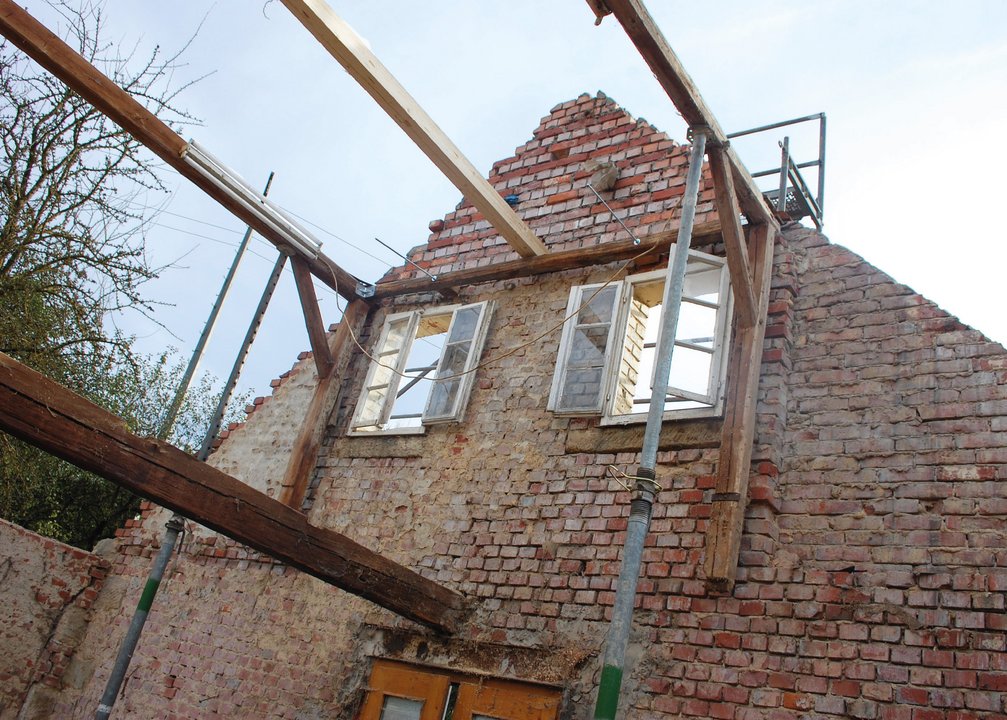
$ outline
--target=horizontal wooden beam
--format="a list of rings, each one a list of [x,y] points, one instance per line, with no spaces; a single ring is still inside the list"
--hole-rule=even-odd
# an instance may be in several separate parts
[[[751,255],[754,261],[755,289],[758,299],[757,322],[749,328],[738,327],[732,337],[727,382],[727,393],[717,468],[717,481],[706,537],[704,567],[708,583],[717,590],[730,590],[735,583],[746,507],[756,420],[756,412],[773,263],[775,228],[763,223],[749,229]]]
[[[639,246],[630,240],[612,242],[590,247],[555,252],[527,259],[507,261],[440,274],[435,281],[425,277],[377,283],[375,287],[375,298],[379,299],[407,294],[442,290],[472,284],[483,283],[605,264],[617,261],[626,260],[645,253],[655,255],[666,249],[678,239],[678,229],[641,238]],[[719,235],[722,227],[718,221],[696,225],[693,231],[693,240]]]
[[[746,244],[740,220],[740,215],[732,177],[727,167],[726,154],[722,146],[709,147],[708,153],[709,163],[714,184],[718,216],[722,224],[726,258],[730,272],[730,279],[734,296],[734,310],[740,327],[751,327],[757,320],[757,307]]]
[[[185,140],[49,30],[11,0],[0,0],[0,33],[123,129],[233,214],[283,251],[293,255],[298,254],[282,236],[222,190],[208,180],[181,157],[187,144]],[[357,279],[322,253],[317,257],[303,257],[312,274],[347,299],[356,299]]]
[[[690,126],[706,126],[712,135],[708,144],[725,144],[727,158],[736,182],[741,206],[751,222],[778,225],[754,180],[736,154],[727,144],[727,140],[714,115],[703,99],[697,87],[672,49],[641,0],[604,0],[607,6],[620,23],[682,116]]]
[[[340,18],[323,0],[283,0],[284,5],[398,125],[491,224],[519,255],[527,257],[547,253],[546,247],[527,225],[418,104],[347,23]]]
[[[304,515],[163,441],[132,435],[121,419],[0,352],[0,429],[247,545],[337,587],[371,601],[406,618],[444,632],[455,632],[467,610],[464,597],[382,556],[337,533],[310,525]]]

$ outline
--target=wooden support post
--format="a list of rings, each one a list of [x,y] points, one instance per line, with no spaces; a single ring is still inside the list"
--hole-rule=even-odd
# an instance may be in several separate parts
[[[749,328],[756,322],[757,305],[754,292],[746,245],[739,217],[740,213],[733,181],[727,165],[726,154],[722,146],[708,147],[708,156],[715,192],[718,215],[722,224],[724,241],[734,297],[734,311],[740,327]]]
[[[283,4],[400,127],[441,171],[483,215],[519,255],[527,257],[547,253],[545,245],[425,112],[359,37],[323,0],[283,0]]]
[[[298,257],[291,257],[291,263],[296,286],[317,371],[320,380],[328,378],[332,372],[333,366],[333,360],[326,337],[326,331],[321,315],[309,267]]]
[[[334,370],[326,376],[320,376],[297,437],[294,443],[282,483],[281,502],[297,511],[301,508],[312,473],[317,463],[319,451],[330,414],[338,396],[340,379],[354,348],[353,337],[359,335],[369,309],[366,303],[358,300],[349,304],[335,332],[330,337],[328,347],[334,362]]]
[[[754,260],[755,290],[758,301],[757,321],[751,328],[737,327],[731,341],[726,405],[722,427],[720,452],[717,470],[717,483],[706,538],[705,570],[708,583],[719,589],[731,589],[735,580],[745,513],[755,427],[759,382],[772,274],[775,228],[767,223],[750,228],[750,251]]]
[[[270,242],[292,254],[298,254],[282,236],[220,188],[209,181],[181,157],[188,144],[158,118],[25,11],[12,0],[0,0],[0,32],[16,46],[76,92],[177,171]],[[311,273],[347,299],[357,299],[357,279],[322,253],[315,257],[303,256]]]
[[[695,85],[677,56],[673,51],[641,0],[605,0],[605,4],[620,23],[689,126],[706,126],[710,132],[708,139],[714,144],[725,144],[726,137]],[[726,151],[727,160],[735,180],[742,209],[753,224],[766,223],[777,225],[776,220],[766,205],[761,192],[751,176],[734,151],[728,147]]]
[[[442,274],[434,282],[427,277],[377,283],[374,296],[375,300],[407,294],[441,290],[466,285],[530,276],[604,264],[633,258],[637,256],[656,258],[678,239],[678,229],[669,232],[659,233],[642,238],[638,246],[631,240],[612,242],[585,248],[553,252],[546,255],[491,264]],[[693,245],[713,236],[719,236],[721,229],[720,222],[714,221],[695,226],[693,232]]]
[[[0,352],[0,429],[277,559],[409,619],[448,633],[456,631],[468,607],[463,595],[439,585],[337,533],[310,525],[302,514],[165,442],[131,434],[121,419]]]

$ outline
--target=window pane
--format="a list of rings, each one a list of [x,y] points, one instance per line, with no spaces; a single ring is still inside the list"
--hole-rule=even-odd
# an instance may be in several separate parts
[[[569,360],[569,364],[574,367],[600,367],[604,362],[606,346],[609,330],[608,326],[577,328],[573,334]]]
[[[426,416],[432,418],[437,418],[453,416],[455,400],[462,381],[461,377],[435,383],[431,391]]]
[[[403,318],[390,324],[388,332],[383,345],[379,352],[383,354],[391,352],[398,352],[403,346],[407,338],[407,332],[409,324],[409,318]]]
[[[383,720],[420,720],[423,705],[422,701],[411,700],[390,696],[386,696],[383,704],[380,718]]]
[[[608,286],[597,293],[578,314],[577,321],[578,325],[593,324],[607,324],[611,322],[614,309],[614,300],[616,292],[616,286]],[[586,301],[597,291],[593,290],[583,292],[581,303]]]
[[[715,309],[696,304],[683,300],[680,309],[678,324],[676,335],[676,340],[704,346],[712,349],[716,327],[717,313]]]
[[[389,388],[385,386],[368,391],[363,401],[364,405],[359,417],[362,424],[367,425],[377,422],[384,406],[385,399]]]
[[[722,271],[721,265],[710,265],[693,260],[688,269],[683,288],[683,296],[702,299],[708,302],[718,302]]]
[[[680,346],[676,346],[673,353],[671,371],[669,378],[669,386],[682,389],[690,392],[705,395],[709,393],[709,379],[712,354]]]
[[[480,314],[480,307],[466,307],[455,312],[455,316],[450,335],[449,342],[467,341],[472,338],[475,332]]]
[[[603,375],[603,368],[597,367],[596,368],[580,369],[572,368],[568,370],[562,390],[559,404],[562,409],[573,409],[585,407],[589,408],[595,406],[602,391]]]
[[[438,376],[446,378],[464,371],[469,357],[469,343],[462,344],[452,344],[447,347],[440,367],[438,370]]]

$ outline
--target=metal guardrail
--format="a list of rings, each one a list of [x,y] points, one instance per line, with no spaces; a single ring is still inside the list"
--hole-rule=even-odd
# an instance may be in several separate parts
[[[728,134],[728,139],[746,136],[803,123],[817,121],[819,125],[819,148],[817,160],[798,163],[794,162],[789,149],[789,137],[785,137],[781,143],[782,157],[779,167],[751,173],[753,178],[766,177],[776,175],[780,176],[779,188],[764,193],[776,206],[780,212],[785,212],[795,219],[810,217],[818,229],[822,229],[823,221],[826,144],[826,117],[824,112],[777,122],[741,131]],[[818,181],[817,194],[813,195],[800,170],[812,167],[818,168]]]

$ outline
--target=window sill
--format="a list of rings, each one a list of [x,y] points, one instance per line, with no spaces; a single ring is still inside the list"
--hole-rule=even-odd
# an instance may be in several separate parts
[[[371,431],[353,430],[347,432],[347,437],[361,437],[365,438],[374,437],[397,436],[410,435],[421,435],[426,433],[426,426],[420,426],[418,427],[405,427]]]
[[[567,434],[565,449],[566,453],[599,453],[640,452],[645,428],[640,424],[632,424],[569,430]],[[659,450],[670,450],[720,447],[722,419],[718,418],[684,420],[679,422],[667,422],[663,424],[659,441]]]
[[[672,422],[682,420],[687,420],[707,418],[719,418],[722,414],[722,406],[716,406],[666,411],[661,422]],[[636,414],[611,416],[607,415],[601,417],[599,425],[603,427],[610,426],[620,426],[642,424],[647,422],[647,413],[634,413]]]

